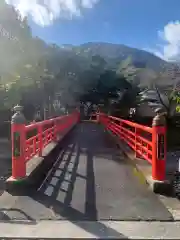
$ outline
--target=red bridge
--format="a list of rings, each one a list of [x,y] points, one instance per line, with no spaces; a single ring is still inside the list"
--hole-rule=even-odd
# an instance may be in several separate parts
[[[80,124],[80,113],[77,111],[69,115],[63,117],[59,117],[28,125],[25,125],[24,118],[18,107],[16,109],[17,113],[13,116],[12,123],[12,176],[8,180],[8,182],[17,182],[26,180],[26,173],[27,163],[32,160],[33,157],[37,155],[42,156],[43,149],[50,143],[60,141],[59,136],[64,137],[76,126]],[[166,127],[160,123],[160,125],[154,124],[152,128],[111,116],[102,113],[98,113],[91,117],[92,122],[99,124],[108,132],[116,138],[116,142],[122,145],[122,142],[126,143],[126,147],[128,146],[135,152],[135,158],[142,158],[151,165],[152,173],[152,180],[162,181],[161,183],[166,180]],[[84,123],[83,128],[87,126],[89,125]],[[96,131],[100,132],[97,126],[96,127]],[[86,137],[91,134],[91,132],[88,132]],[[96,136],[93,141],[97,141]]]
[[[80,117],[80,113],[76,110],[72,114],[26,125],[24,117],[21,111],[21,107],[17,106],[16,113],[12,119],[12,176],[6,180],[6,190],[0,198],[0,204],[3,209],[1,219],[37,221],[42,220],[66,220],[78,222],[79,221],[105,221],[109,220],[118,221],[170,221],[174,220],[174,215],[153,192],[166,192],[171,190],[171,182],[167,174],[166,159],[166,129],[160,115],[156,116],[151,127],[141,125],[125,120],[107,115],[103,113],[98,113],[91,118],[91,121],[83,122]],[[100,233],[96,234],[92,229],[90,233],[100,237]],[[113,231],[112,236],[117,235]],[[102,223],[100,227],[104,227]]]

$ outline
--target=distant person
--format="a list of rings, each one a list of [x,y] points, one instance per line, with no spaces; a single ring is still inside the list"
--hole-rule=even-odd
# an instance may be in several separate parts
[[[37,122],[43,121],[42,120],[41,115],[39,110],[35,115],[34,121]]]

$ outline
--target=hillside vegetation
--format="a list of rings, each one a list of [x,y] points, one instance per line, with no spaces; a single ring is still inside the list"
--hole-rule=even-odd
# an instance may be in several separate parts
[[[174,78],[169,78],[172,71],[167,70],[173,66],[152,54],[145,51],[132,48],[122,45],[106,43],[86,43],[79,46],[48,44],[37,37],[33,37],[26,18],[22,19],[17,11],[11,6],[2,1],[0,2],[0,32],[1,36],[0,41],[0,101],[1,101],[0,110],[12,109],[15,104],[22,104],[30,112],[28,118],[32,118],[34,113],[38,110],[51,109],[50,115],[56,115],[60,109],[55,109],[54,104],[59,101],[62,109],[70,110],[76,106],[81,102],[91,101],[97,104],[102,103],[107,106],[114,104],[125,107],[129,107],[140,88],[152,88],[155,84],[163,86],[174,84]]]

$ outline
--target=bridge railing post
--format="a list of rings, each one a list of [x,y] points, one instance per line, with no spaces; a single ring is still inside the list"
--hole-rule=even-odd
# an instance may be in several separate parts
[[[39,148],[39,156],[42,157],[43,145],[43,126],[41,122],[38,124],[38,134]]]
[[[12,150],[12,178],[16,180],[21,179],[26,177],[26,164],[25,159],[26,147],[25,142],[26,144],[26,138],[25,123],[26,121],[24,116],[22,112],[22,106],[18,106],[18,105],[14,107],[15,114],[12,116],[11,125],[11,130]]]
[[[156,114],[158,114],[154,117],[152,125],[152,177],[154,180],[163,181],[165,180],[166,170],[166,160],[167,154],[166,141],[166,123],[164,115],[161,112],[160,114],[160,109],[157,109]]]
[[[58,120],[56,119],[54,119],[54,140],[56,143],[58,136]]]
[[[138,145],[139,147],[138,136],[140,136],[140,128],[139,130],[136,126],[135,129],[135,156],[136,158],[140,158],[141,156],[138,152],[139,148]]]

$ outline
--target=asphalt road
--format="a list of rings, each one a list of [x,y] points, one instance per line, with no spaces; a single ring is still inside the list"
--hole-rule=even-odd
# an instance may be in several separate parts
[[[138,178],[134,175],[132,166],[128,162],[112,140],[110,136],[105,133],[102,127],[95,124],[87,123],[82,123],[73,130],[71,134],[65,140],[63,150],[59,153],[57,165],[43,184],[39,186],[39,190],[30,191],[21,196],[11,196],[7,193],[3,194],[0,199],[0,219],[7,220],[57,220],[61,219],[76,220],[88,220],[92,221],[99,220],[121,220],[126,221],[153,220],[157,221],[161,220],[165,221],[172,220],[172,216],[155,194],[151,192],[146,185],[141,183]]]
[[[12,170],[11,165],[12,165],[11,160],[11,144],[9,140],[7,139],[0,138],[0,197],[3,192],[5,179],[6,180],[11,174]]]

